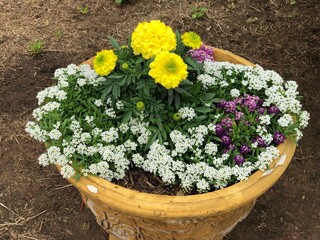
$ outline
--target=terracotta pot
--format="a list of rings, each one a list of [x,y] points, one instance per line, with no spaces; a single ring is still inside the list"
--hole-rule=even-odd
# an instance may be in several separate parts
[[[212,192],[201,194],[186,196],[172,196],[151,194],[143,193],[121,187],[98,177],[90,176],[86,178],[82,177],[77,181],[72,178],[67,180],[71,183],[78,189],[82,196],[85,203],[91,210],[96,217],[97,223],[103,227],[110,235],[109,239],[150,240],[154,239],[159,240],[170,240],[174,239],[181,240],[221,239],[234,228],[237,223],[245,218],[249,213],[258,197],[274,185],[284,172],[291,160],[295,150],[295,145],[292,141],[288,141],[278,146],[280,153],[280,157],[274,160],[269,171],[264,172],[258,171],[253,174],[246,180],[226,188]],[[215,48],[215,59],[219,61],[227,61],[240,64],[249,65],[253,64],[242,58],[227,51]],[[85,63],[92,63],[92,58]]]

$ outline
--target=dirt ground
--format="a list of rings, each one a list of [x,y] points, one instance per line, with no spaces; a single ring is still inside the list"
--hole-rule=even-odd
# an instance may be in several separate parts
[[[96,223],[92,213],[86,207],[81,211],[81,199],[76,189],[69,185],[53,167],[42,167],[38,165],[37,160],[44,146],[32,140],[24,131],[24,127],[36,105],[36,92],[53,83],[51,78],[55,69],[73,63],[79,63],[92,56],[100,49],[110,47],[108,40],[109,35],[123,41],[139,22],[145,20],[160,19],[181,32],[188,31],[195,31],[200,34],[206,44],[232,51],[268,69],[274,69],[288,80],[296,80],[300,86],[299,91],[304,97],[304,106],[311,114],[311,120],[298,147],[291,165],[278,183],[258,200],[250,215],[225,238],[234,240],[259,239],[277,240],[282,239],[320,239],[320,149],[319,144],[320,126],[320,81],[319,77],[320,61],[320,2],[316,0],[219,0],[212,1],[132,0],[118,7],[112,0],[85,1],[75,0],[19,0],[15,1],[0,0],[0,179],[0,239],[69,240],[75,239],[92,240],[108,239],[108,237]],[[38,54],[29,53],[28,46],[38,39],[43,39],[44,49]],[[192,19],[190,11],[194,8],[200,9],[207,8],[204,18]]]

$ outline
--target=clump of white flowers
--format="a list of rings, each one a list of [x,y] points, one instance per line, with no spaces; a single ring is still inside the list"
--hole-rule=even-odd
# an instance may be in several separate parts
[[[39,157],[39,163],[44,166],[52,164],[60,165],[62,177],[69,178],[79,175],[87,176],[93,174],[110,181],[123,178],[130,167],[135,166],[160,177],[165,184],[178,184],[186,192],[196,191],[200,193],[222,188],[246,179],[256,170],[266,170],[270,163],[280,155],[276,146],[289,137],[296,140],[300,139],[302,135],[301,129],[306,128],[310,116],[308,112],[302,110],[302,106],[297,99],[297,84],[292,81],[285,82],[276,72],[261,69],[259,66],[252,67],[222,62],[204,61],[202,72],[191,81],[184,83],[187,90],[177,89],[161,96],[160,100],[141,87],[127,87],[122,91],[121,87],[125,78],[121,75],[115,75],[112,84],[106,88],[106,78],[100,76],[88,65],[77,66],[73,64],[56,70],[54,76],[57,84],[40,91],[37,96],[39,107],[32,112],[36,122],[31,121],[26,124],[26,131],[36,140],[46,143],[47,151]],[[133,97],[126,97],[128,93],[135,92]]]

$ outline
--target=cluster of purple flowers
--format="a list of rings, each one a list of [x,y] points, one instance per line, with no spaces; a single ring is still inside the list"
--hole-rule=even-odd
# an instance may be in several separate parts
[[[188,53],[192,58],[196,60],[200,63],[202,63],[206,60],[214,61],[213,54],[214,56],[214,51],[212,47],[208,47],[204,45],[203,45],[198,49],[192,49],[188,51]]]
[[[237,147],[232,141],[231,137],[233,130],[232,128],[233,124],[237,124],[236,121],[243,121],[247,125],[251,125],[251,122],[243,118],[244,112],[239,110],[246,108],[249,112],[256,113],[260,115],[268,114],[271,115],[271,114],[278,115],[280,112],[279,108],[276,106],[263,107],[263,101],[257,96],[247,94],[242,97],[236,98],[230,101],[222,100],[218,103],[217,107],[223,110],[230,115],[222,119],[219,123],[215,125],[215,132],[217,136],[221,139],[221,145],[223,148],[224,153],[230,152],[235,152],[234,160],[235,164],[240,165],[245,162],[245,156],[252,153],[251,144],[249,143],[245,143]],[[250,143],[255,143],[257,147],[262,148],[268,147],[268,145],[264,139],[260,136],[254,136]],[[273,144],[278,145],[284,142],[285,138],[284,134],[276,130],[273,135]],[[253,121],[258,121],[258,117]]]
[[[243,97],[235,98],[236,99],[229,101],[223,100],[222,99],[218,105],[218,108],[224,109],[227,113],[237,113],[237,106],[239,105],[242,107],[246,107],[249,111],[250,112],[254,112],[252,111],[258,110],[260,114],[263,114],[264,113],[264,109],[262,106],[263,102],[258,96],[245,94]]]

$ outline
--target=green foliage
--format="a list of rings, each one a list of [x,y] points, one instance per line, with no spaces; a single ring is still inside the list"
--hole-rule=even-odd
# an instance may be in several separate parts
[[[183,57],[184,62],[188,64],[188,78],[180,83],[179,87],[167,90],[162,86],[156,83],[149,75],[149,66],[153,59],[146,60],[141,56],[134,55],[129,38],[127,43],[123,45],[119,44],[114,38],[110,37],[110,41],[115,53],[118,57],[116,68],[111,74],[104,78],[102,94],[99,99],[105,100],[110,98],[114,103],[120,100],[124,103],[124,108],[117,113],[117,116],[121,116],[121,122],[125,123],[129,121],[131,117],[140,117],[140,110],[137,106],[144,102],[143,112],[146,117],[145,121],[150,123],[149,128],[152,133],[146,148],[152,144],[152,139],[158,139],[160,143],[166,140],[171,131],[176,128],[183,129],[187,129],[188,125],[184,126],[186,121],[178,121],[173,119],[174,114],[176,114],[181,107],[194,107],[197,112],[206,114],[215,108],[209,107],[207,103],[214,100],[215,94],[204,90],[201,83],[196,80],[196,75],[203,71],[201,64],[186,55],[187,50],[182,43],[180,33],[176,31],[177,41],[177,46],[176,53]],[[197,124],[208,119],[206,118],[199,118]]]
[[[290,0],[290,4],[292,5],[296,5],[297,3],[297,1],[295,0]]]
[[[57,38],[61,38],[63,34],[61,30],[56,31],[54,32],[54,36]]]
[[[30,51],[35,54],[39,54],[43,49],[44,45],[43,41],[40,39],[38,39],[36,40],[28,46],[29,50]]]
[[[191,11],[191,15],[192,19],[197,19],[202,18],[204,17],[207,10],[207,8],[203,7],[198,7],[200,8],[194,7],[192,7]]]
[[[83,6],[80,6],[78,7],[78,11],[82,14],[87,14],[89,10],[87,5]]]
[[[119,5],[123,4],[127,2],[129,2],[129,0],[115,0],[114,2]]]

